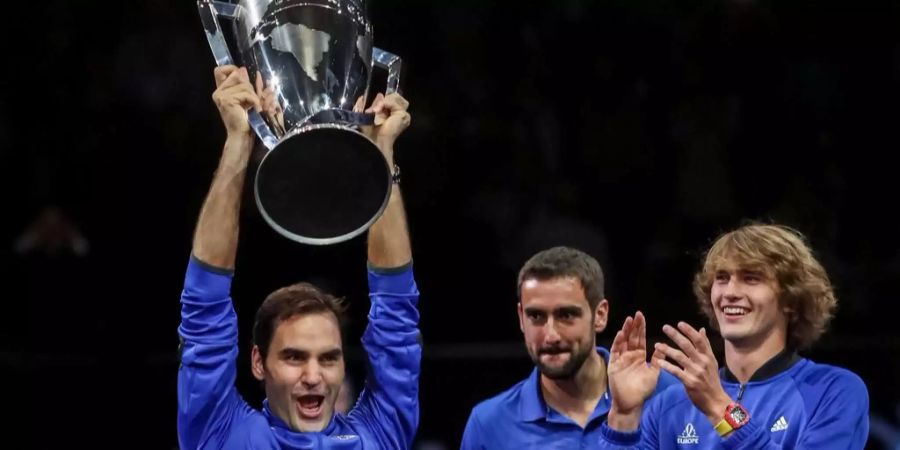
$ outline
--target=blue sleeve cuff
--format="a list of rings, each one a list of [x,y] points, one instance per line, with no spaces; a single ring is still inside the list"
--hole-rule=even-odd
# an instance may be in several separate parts
[[[233,276],[233,272],[226,269],[217,268],[202,261],[191,254],[185,279],[185,293],[195,300],[208,300],[214,302],[219,301],[230,296],[230,292]]]
[[[412,262],[401,267],[389,269],[379,268],[369,266],[368,273],[369,288],[371,293],[390,296],[397,295],[413,295],[417,296],[418,292],[413,274]]]
[[[370,272],[372,272],[383,275],[391,275],[403,273],[411,269],[413,264],[412,259],[409,262],[400,266],[387,268],[377,266],[370,262],[367,262],[367,267]]]
[[[601,425],[601,436],[610,443],[620,446],[634,446],[639,443],[641,434],[640,428],[632,432],[623,432],[614,430],[609,427],[606,421]]]

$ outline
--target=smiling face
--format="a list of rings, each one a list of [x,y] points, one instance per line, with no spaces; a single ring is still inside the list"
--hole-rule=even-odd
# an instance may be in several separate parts
[[[542,374],[552,379],[569,379],[576,374],[590,354],[595,351],[595,335],[605,327],[608,305],[606,300],[601,300],[593,312],[579,280],[572,277],[561,277],[544,280],[527,279],[522,283],[518,308],[520,327],[524,335],[527,351]]]
[[[728,342],[741,343],[748,336],[772,336],[769,341],[776,347],[783,329],[786,336],[786,347],[796,350],[808,348],[821,336],[833,315],[837,300],[827,273],[799,232],[781,225],[750,224],[724,234],[717,238],[706,254],[703,264],[694,277],[693,290],[700,309],[714,327],[724,327],[723,334]],[[727,315],[721,305],[729,304],[734,307]],[[774,327],[775,333],[760,332],[770,326]]]
[[[726,342],[739,347],[759,347],[764,346],[783,347],[787,344],[788,316],[780,303],[778,283],[773,276],[761,270],[741,268],[734,264],[726,264],[716,269],[710,292],[711,305],[720,332]]]
[[[331,311],[294,316],[278,323],[265,359],[255,345],[252,354],[252,367],[255,378],[264,381],[266,394],[272,412],[296,431],[309,432],[321,431],[328,425],[334,413],[334,406],[345,376],[345,371],[340,330],[337,318]]]

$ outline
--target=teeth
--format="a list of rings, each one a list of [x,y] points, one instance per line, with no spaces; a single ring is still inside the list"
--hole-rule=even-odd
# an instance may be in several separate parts
[[[746,312],[745,308],[732,306],[728,306],[723,308],[724,313],[727,314],[740,315],[744,315]]]

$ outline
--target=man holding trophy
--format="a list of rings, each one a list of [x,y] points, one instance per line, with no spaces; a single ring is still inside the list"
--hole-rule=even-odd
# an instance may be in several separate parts
[[[241,398],[234,385],[238,352],[237,319],[230,296],[238,239],[241,196],[255,133],[264,139],[252,116],[271,111],[274,100],[285,115],[285,132],[279,143],[307,132],[312,122],[296,120],[296,106],[263,92],[274,84],[250,80],[271,80],[275,75],[262,69],[258,61],[250,68],[225,63],[217,56],[219,66],[214,71],[216,87],[213,97],[227,131],[221,158],[198,219],[181,302],[178,432],[180,449],[371,448],[398,449],[411,447],[419,421],[418,384],[421,356],[417,303],[419,296],[412,270],[411,249],[398,178],[388,178],[388,195],[371,224],[362,224],[368,231],[368,277],[372,304],[362,342],[369,360],[366,384],[354,408],[345,417],[333,410],[345,374],[341,333],[342,301],[308,283],[299,283],[276,290],[265,299],[255,315],[251,361],[253,376],[262,382],[266,395],[261,412],[252,408]],[[379,168],[393,168],[393,142],[409,125],[408,102],[397,93],[376,96],[371,106],[362,112],[367,86],[351,88],[358,92],[353,110],[327,113],[335,122],[324,127],[342,132],[378,150]],[[328,152],[328,139],[315,138],[289,148],[290,152]],[[281,17],[279,23],[299,25],[303,20],[297,17]],[[277,230],[289,238],[300,236],[293,230]],[[211,3],[200,1],[201,14]],[[337,138],[333,147],[340,147],[343,138]],[[276,26],[267,37],[278,34]],[[355,126],[350,119],[362,119]]]

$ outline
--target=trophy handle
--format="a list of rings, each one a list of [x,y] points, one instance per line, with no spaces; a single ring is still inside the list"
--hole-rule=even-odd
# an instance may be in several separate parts
[[[235,64],[218,20],[219,16],[231,19],[236,19],[239,13],[238,5],[214,0],[198,0],[198,7],[203,27],[217,65],[221,66]],[[248,118],[251,126],[266,147],[271,150],[279,141],[270,130],[261,116],[255,109],[251,108],[248,112]]]
[[[388,70],[388,75],[386,85],[386,95],[391,93],[398,92],[400,78],[401,66],[401,57],[378,48],[373,48],[373,59],[375,66]]]

